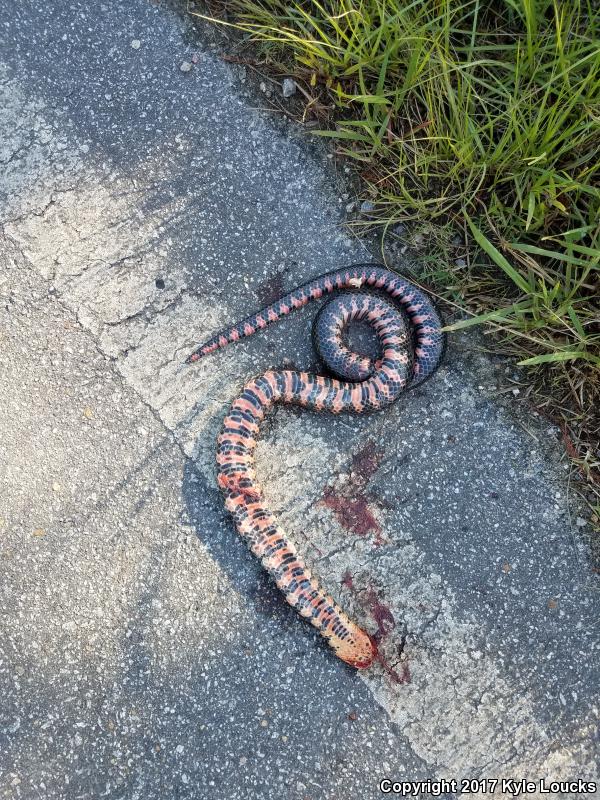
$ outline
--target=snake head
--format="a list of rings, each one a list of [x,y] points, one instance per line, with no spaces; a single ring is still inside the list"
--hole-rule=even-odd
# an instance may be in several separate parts
[[[373,638],[357,627],[351,637],[347,640],[329,641],[337,656],[346,663],[357,669],[364,669],[369,668],[377,655],[378,651],[377,644]]]

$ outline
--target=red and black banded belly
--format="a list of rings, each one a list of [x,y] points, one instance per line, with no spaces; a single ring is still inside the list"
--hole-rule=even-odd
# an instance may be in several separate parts
[[[359,413],[382,408],[395,400],[407,386],[422,382],[434,371],[441,357],[443,342],[440,319],[431,301],[412,284],[383,268],[359,265],[322,276],[295,290],[267,308],[214,336],[187,359],[192,362],[275,321],[292,310],[337,289],[356,289],[369,286],[386,291],[399,305],[399,309],[383,297],[355,292],[336,297],[320,314],[314,333],[320,355],[329,370],[345,380],[290,370],[269,371],[247,383],[225,418],[217,446],[218,483],[224,494],[226,507],[232,514],[239,532],[273,577],[288,603],[317,628],[341,659],[357,668],[368,668],[376,654],[376,645],[369,635],[352,622],[330,596],[324,593],[265,504],[254,471],[254,453],[262,419],[275,403],[292,403],[318,411]],[[374,360],[352,353],[343,342],[345,327],[354,320],[363,320],[373,328],[379,343],[379,357]]]

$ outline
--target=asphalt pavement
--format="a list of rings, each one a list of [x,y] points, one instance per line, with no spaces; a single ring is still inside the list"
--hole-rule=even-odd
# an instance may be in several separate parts
[[[310,627],[289,610],[237,536],[215,486],[214,441],[228,405],[247,378],[271,366],[318,367],[309,338],[316,307],[309,307],[260,334],[181,371],[181,361],[199,342],[306,279],[373,256],[345,228],[344,172],[298,128],[273,114],[248,73],[219,59],[218,44],[176,6],[139,0],[100,4],[0,0],[0,268],[0,798],[228,798],[378,798],[380,780],[512,778],[539,782],[530,797],[581,797],[581,792],[541,794],[539,780],[599,779],[600,594],[585,511],[568,492],[568,472],[557,429],[525,406],[507,401],[506,380],[513,367],[485,351],[478,336],[451,337],[444,363],[432,379],[380,414],[334,417],[281,408],[268,420],[257,454],[258,471],[270,503],[322,582],[381,644],[385,662],[359,675],[336,660]]]

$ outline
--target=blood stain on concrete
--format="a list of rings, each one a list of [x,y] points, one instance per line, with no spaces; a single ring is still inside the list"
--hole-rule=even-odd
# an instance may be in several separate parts
[[[329,486],[324,491],[322,502],[326,507],[333,511],[340,524],[348,531],[360,536],[366,536],[371,533],[380,534],[381,529],[368,504],[367,496],[361,492],[356,493],[352,498],[336,491]]]
[[[397,684],[406,684],[411,682],[411,675],[408,663],[407,661],[403,661],[401,674],[391,667],[381,654],[378,654],[377,660],[381,665],[392,681]]]
[[[379,546],[385,542],[381,535],[381,528],[369,505],[373,499],[372,495],[364,491],[370,479],[382,463],[384,456],[384,451],[376,446],[375,442],[371,440],[352,457],[352,475],[353,481],[339,490],[329,487],[325,489],[322,500],[323,504],[334,512],[335,516],[343,527],[350,532],[363,537],[375,533],[375,545]]]
[[[346,570],[342,578],[342,585],[349,589],[353,589],[354,585],[352,576],[349,570]]]
[[[382,463],[385,453],[383,449],[377,447],[374,441],[372,439],[352,457],[352,470],[357,476],[362,484],[365,485]]]
[[[376,593],[373,589],[369,589],[367,596],[367,601],[369,605],[371,614],[378,626],[378,630],[375,635],[376,640],[379,642],[387,636],[395,626],[395,619],[389,607],[380,601]]]

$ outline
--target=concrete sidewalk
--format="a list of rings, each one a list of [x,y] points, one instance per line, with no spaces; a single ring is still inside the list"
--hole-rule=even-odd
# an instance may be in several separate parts
[[[555,431],[538,418],[523,419],[497,400],[501,364],[486,359],[471,338],[452,341],[444,365],[432,380],[379,415],[336,418],[281,408],[266,426],[257,468],[272,507],[326,586],[369,631],[379,634],[388,664],[358,675],[335,660],[310,629],[288,609],[238,539],[214,485],[214,440],[229,403],[248,376],[283,363],[316,367],[309,336],[314,306],[182,373],[176,370],[193,345],[296,284],[331,268],[370,258],[342,229],[341,201],[325,153],[309,148],[295,129],[273,122],[182,14],[144,0],[95,6],[87,3],[13,4],[0,0],[3,17],[0,76],[1,368],[1,491],[0,676],[5,700],[0,711],[0,798],[310,798],[379,797],[378,780],[477,777],[598,779],[600,596],[588,558],[584,527],[573,526]]]

